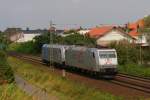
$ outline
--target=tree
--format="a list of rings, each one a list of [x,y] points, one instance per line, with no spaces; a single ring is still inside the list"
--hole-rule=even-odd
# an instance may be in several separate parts
[[[146,33],[146,39],[150,47],[150,32],[148,33]]]
[[[43,44],[50,44],[52,40],[52,43],[56,44],[57,43],[62,43],[62,39],[63,40],[60,36],[58,36],[54,33],[44,33],[43,35],[37,36],[35,37],[33,41],[35,46],[34,47],[36,51],[37,49],[37,52],[41,52],[41,47],[42,49]]]
[[[146,28],[150,28],[150,15],[144,18],[144,27]]]
[[[139,51],[138,47],[134,44],[131,44],[126,41],[121,41],[118,43],[119,42],[114,42],[109,45],[110,48],[115,48],[117,52],[118,57],[118,61],[120,65],[124,65],[130,63],[138,63],[139,55]]]
[[[9,42],[7,39],[5,34],[4,33],[0,33],[0,50],[5,50],[5,52],[8,46]]]
[[[86,46],[95,47],[96,45],[96,40],[87,36],[80,35],[79,33],[74,33],[76,34],[72,34],[68,36],[64,37],[63,37],[62,41],[63,39],[62,43],[64,44],[73,45],[82,45]]]
[[[77,33],[71,34],[65,37],[63,37],[59,36],[54,33],[46,33],[40,36],[37,36],[34,38],[35,48],[39,53],[41,50],[41,48],[43,44],[48,44],[52,42],[54,44],[59,44],[74,45],[78,45],[91,46],[95,46],[96,44],[96,40],[92,38],[90,38],[87,36],[79,35],[81,34]]]

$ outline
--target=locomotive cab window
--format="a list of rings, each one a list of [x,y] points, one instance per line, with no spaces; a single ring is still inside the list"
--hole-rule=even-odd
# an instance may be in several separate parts
[[[116,58],[116,55],[114,51],[100,51],[99,55],[101,59],[102,58]]]

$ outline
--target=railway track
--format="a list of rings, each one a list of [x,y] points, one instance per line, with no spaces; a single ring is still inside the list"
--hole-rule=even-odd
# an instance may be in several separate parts
[[[110,81],[115,84],[116,84],[130,88],[134,89],[148,93],[150,93],[150,79],[143,78],[136,76],[132,76],[125,74],[118,74],[115,78],[115,79]]]
[[[116,84],[121,86],[130,88],[140,91],[147,93],[150,93],[150,79],[138,77],[136,76],[132,76],[125,74],[120,73],[112,80],[110,80],[111,83]],[[40,64],[45,65],[40,58],[36,57],[32,57],[24,55],[17,54],[13,54],[13,53],[9,55],[22,59],[36,63]]]

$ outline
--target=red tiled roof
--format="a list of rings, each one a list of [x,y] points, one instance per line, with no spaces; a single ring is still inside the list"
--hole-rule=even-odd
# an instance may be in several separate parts
[[[143,19],[139,19],[139,20],[133,23],[129,23],[128,28],[131,29],[137,29],[138,27],[143,28],[144,26],[144,20]]]
[[[139,19],[141,20],[138,20],[139,27],[142,28],[144,27],[144,19]]]
[[[89,34],[90,37],[94,38],[104,35],[104,34],[114,28],[112,27],[114,26],[101,26],[103,27],[99,27],[93,28],[91,29],[88,34]]]
[[[129,29],[137,29],[138,25],[137,23],[130,23],[128,26]]]
[[[136,29],[134,30],[133,30],[130,32],[128,34],[133,37],[138,36],[140,34],[136,31],[138,30]]]

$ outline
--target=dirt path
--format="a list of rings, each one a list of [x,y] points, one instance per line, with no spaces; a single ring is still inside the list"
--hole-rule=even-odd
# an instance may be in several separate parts
[[[57,100],[59,99],[54,96],[51,96],[43,89],[37,87],[30,84],[21,77],[19,75],[15,75],[15,79],[17,86],[23,90],[25,92],[31,96],[36,100]]]

